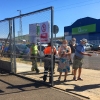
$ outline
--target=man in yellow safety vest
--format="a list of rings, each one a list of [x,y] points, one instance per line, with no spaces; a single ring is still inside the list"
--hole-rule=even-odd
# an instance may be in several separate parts
[[[31,56],[32,62],[32,66],[31,70],[34,71],[35,69],[36,73],[39,73],[39,70],[37,66],[37,60],[36,56],[38,55],[39,51],[38,52],[38,47],[36,43],[32,43],[32,45],[30,49],[30,53],[32,57]],[[35,56],[35,57],[34,58],[34,56]]]

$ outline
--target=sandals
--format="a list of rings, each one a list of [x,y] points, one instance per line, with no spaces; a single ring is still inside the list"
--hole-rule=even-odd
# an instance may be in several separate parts
[[[73,80],[76,81],[77,81],[76,77],[73,77]]]
[[[81,78],[76,79],[79,80],[83,81],[83,79]]]

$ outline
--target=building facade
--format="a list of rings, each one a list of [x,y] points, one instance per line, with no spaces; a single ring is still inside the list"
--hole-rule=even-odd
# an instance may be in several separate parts
[[[100,43],[100,19],[91,18],[89,17],[84,17],[86,18],[79,19],[76,21],[70,26],[65,26],[64,29],[64,36],[66,39],[70,37],[70,39],[73,37],[75,37],[77,40],[78,43],[82,38],[84,38],[88,39],[89,42],[94,43]]]

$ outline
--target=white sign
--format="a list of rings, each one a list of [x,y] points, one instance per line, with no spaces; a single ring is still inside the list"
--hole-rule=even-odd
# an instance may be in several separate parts
[[[50,25],[48,21],[40,23],[36,24],[38,23],[33,24],[29,24],[29,33],[30,43],[37,43],[37,40],[39,42],[40,41],[42,43],[46,43],[50,42],[50,37],[49,39],[50,35],[49,37],[50,33]]]
[[[33,23],[35,24],[29,24],[29,35],[30,43],[37,43],[37,23]]]
[[[69,35],[69,32],[66,32],[63,34],[68,35]]]
[[[69,41],[72,39],[72,36],[65,36],[65,39]]]
[[[49,37],[50,33],[50,25],[48,21],[46,22],[44,22],[39,24],[40,28],[40,42],[42,43],[46,43],[50,42],[50,37],[49,39],[50,35]]]
[[[29,35],[32,36],[30,35],[35,36],[36,36],[37,28],[37,24],[29,24]]]

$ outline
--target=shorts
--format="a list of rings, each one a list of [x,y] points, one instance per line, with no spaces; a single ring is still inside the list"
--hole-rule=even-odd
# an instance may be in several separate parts
[[[65,69],[62,69],[58,68],[57,71],[60,72],[68,72],[69,70],[69,66],[66,66]]]
[[[82,68],[83,60],[82,58],[81,60],[74,57],[73,65],[73,69],[75,69]]]

